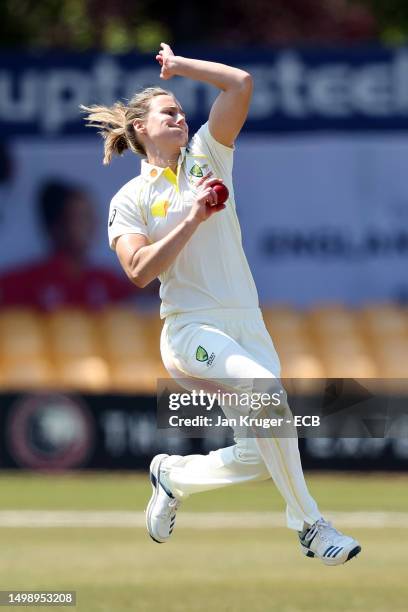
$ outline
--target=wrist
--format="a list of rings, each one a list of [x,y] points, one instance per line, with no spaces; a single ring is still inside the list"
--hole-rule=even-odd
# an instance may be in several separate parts
[[[202,221],[202,220],[197,218],[197,216],[190,215],[185,218],[184,222],[183,222],[185,227],[192,231],[193,231],[199,226]]]
[[[175,75],[182,76],[183,76],[182,72],[183,68],[185,65],[185,57],[177,55],[173,56],[172,55],[170,67],[172,71]]]

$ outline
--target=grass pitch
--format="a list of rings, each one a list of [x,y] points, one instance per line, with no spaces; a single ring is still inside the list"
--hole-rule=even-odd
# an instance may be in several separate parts
[[[196,530],[180,528],[169,543],[162,545],[153,543],[143,529],[75,528],[0,528],[1,547],[0,568],[2,590],[77,590],[78,610],[85,612],[214,612],[282,612],[313,611],[406,612],[408,595],[406,540],[408,529],[386,527],[379,529],[351,529],[352,534],[360,540],[364,550],[359,557],[341,567],[325,567],[317,560],[304,558],[298,548],[296,534],[286,529]],[[11,475],[0,476],[2,495],[0,509],[95,510],[142,510],[151,493],[146,476],[108,474],[63,476]],[[315,475],[308,478],[311,490],[323,510],[408,512],[408,477],[381,475]],[[187,511],[283,511],[283,502],[270,482],[210,492],[192,497],[182,507]]]

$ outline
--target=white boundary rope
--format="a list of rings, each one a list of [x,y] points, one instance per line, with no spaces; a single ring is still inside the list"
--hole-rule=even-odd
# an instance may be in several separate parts
[[[133,528],[145,528],[145,517],[144,512],[116,511],[60,511],[9,510],[0,512],[0,528]],[[193,529],[257,529],[280,528],[285,527],[284,513],[267,512],[186,512],[181,511],[178,516],[177,524],[178,528]],[[408,513],[400,512],[374,512],[370,511],[348,512],[334,512],[325,512],[325,518],[332,520],[336,527],[343,528],[408,528]]]

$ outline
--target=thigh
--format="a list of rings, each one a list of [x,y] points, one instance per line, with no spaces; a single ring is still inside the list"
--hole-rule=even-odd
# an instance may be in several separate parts
[[[266,369],[274,374],[276,378],[280,378],[281,367],[279,358],[271,337],[264,323],[261,313],[258,316],[241,323],[237,332],[234,336],[238,338],[241,345],[254,359]]]
[[[231,382],[226,386],[242,386],[234,380],[243,379],[253,380],[255,378],[274,378],[275,374],[265,367],[247,350],[238,342],[221,329],[211,325],[190,323],[181,327],[169,325],[164,328],[161,341],[161,351],[164,364],[171,376],[179,378],[184,376],[207,380]]]
[[[180,327],[167,328],[162,335],[161,346],[163,362],[170,375],[184,388],[189,391],[203,391],[207,393],[224,393],[220,406],[234,430],[234,440],[254,435],[246,426],[241,424],[238,417],[248,415],[253,407],[250,401],[254,394],[280,392],[280,383],[275,374],[261,364],[233,338],[223,331],[213,326],[191,323]],[[234,392],[239,395],[234,397]]]

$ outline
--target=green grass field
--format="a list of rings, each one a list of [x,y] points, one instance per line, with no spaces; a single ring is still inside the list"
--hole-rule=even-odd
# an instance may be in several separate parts
[[[364,547],[361,556],[342,567],[325,567],[318,560],[304,558],[299,552],[295,534],[284,528],[258,529],[177,529],[171,542],[162,546],[153,543],[142,528],[0,528],[1,547],[0,570],[2,590],[30,589],[35,590],[73,589],[77,591],[78,602],[77,609],[84,612],[154,612],[245,612],[345,611],[376,612],[401,612],[407,610],[408,593],[406,540],[408,528],[355,528],[351,530]],[[2,492],[0,510],[142,510],[151,493],[146,476],[114,474],[60,476],[38,476],[3,474],[0,478]],[[408,513],[408,477],[383,475],[311,475],[307,480],[323,511],[395,511]],[[189,499],[182,508],[187,512],[216,512],[283,511],[283,503],[270,482],[200,494]]]

